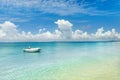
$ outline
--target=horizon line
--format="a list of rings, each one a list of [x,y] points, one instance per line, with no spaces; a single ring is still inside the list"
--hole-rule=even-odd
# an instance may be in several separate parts
[[[109,40],[111,41],[105,40],[101,41],[103,40],[99,41],[95,40],[97,41],[6,41],[0,42],[1,43],[53,43],[51,42],[55,43],[53,42],[58,43],[56,42],[61,43],[71,43],[71,42],[75,43],[79,42],[77,43],[82,42],[80,43],[85,42],[120,42],[120,40],[114,41],[116,40]]]

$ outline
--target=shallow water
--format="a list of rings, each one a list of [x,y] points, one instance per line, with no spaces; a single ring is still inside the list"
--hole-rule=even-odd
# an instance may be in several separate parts
[[[53,42],[47,42],[41,43],[35,42],[27,43],[23,42],[25,43],[0,43],[0,80],[120,80],[120,55],[120,42],[71,42],[67,43]],[[35,53],[26,53],[22,50],[30,45],[32,47],[39,47],[41,48],[41,52]]]

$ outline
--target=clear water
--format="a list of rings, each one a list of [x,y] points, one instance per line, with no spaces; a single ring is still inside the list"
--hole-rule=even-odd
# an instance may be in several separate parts
[[[71,42],[67,43],[53,42],[47,42],[41,43],[35,42],[27,43],[23,42],[25,43],[0,43],[0,80],[120,80],[120,67],[120,42]],[[23,52],[23,49],[28,47],[29,45],[32,47],[40,47],[41,49],[41,51],[37,53],[27,53]]]

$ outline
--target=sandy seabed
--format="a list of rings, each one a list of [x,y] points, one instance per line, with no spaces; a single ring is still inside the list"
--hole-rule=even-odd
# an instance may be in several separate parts
[[[26,72],[27,74],[23,76],[22,76],[15,80],[120,80],[120,65],[119,60],[120,62],[119,58],[118,58],[114,57],[116,58],[106,59],[106,61],[90,61],[86,63],[82,64],[78,62],[80,61],[76,61],[60,64],[56,65],[44,68],[45,69],[39,69],[39,68],[33,71],[27,72]]]

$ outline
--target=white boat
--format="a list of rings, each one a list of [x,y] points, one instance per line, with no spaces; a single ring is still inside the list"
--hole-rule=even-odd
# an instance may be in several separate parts
[[[27,52],[31,52],[29,53],[36,52],[40,52],[41,49],[39,48],[27,48],[22,51]]]

